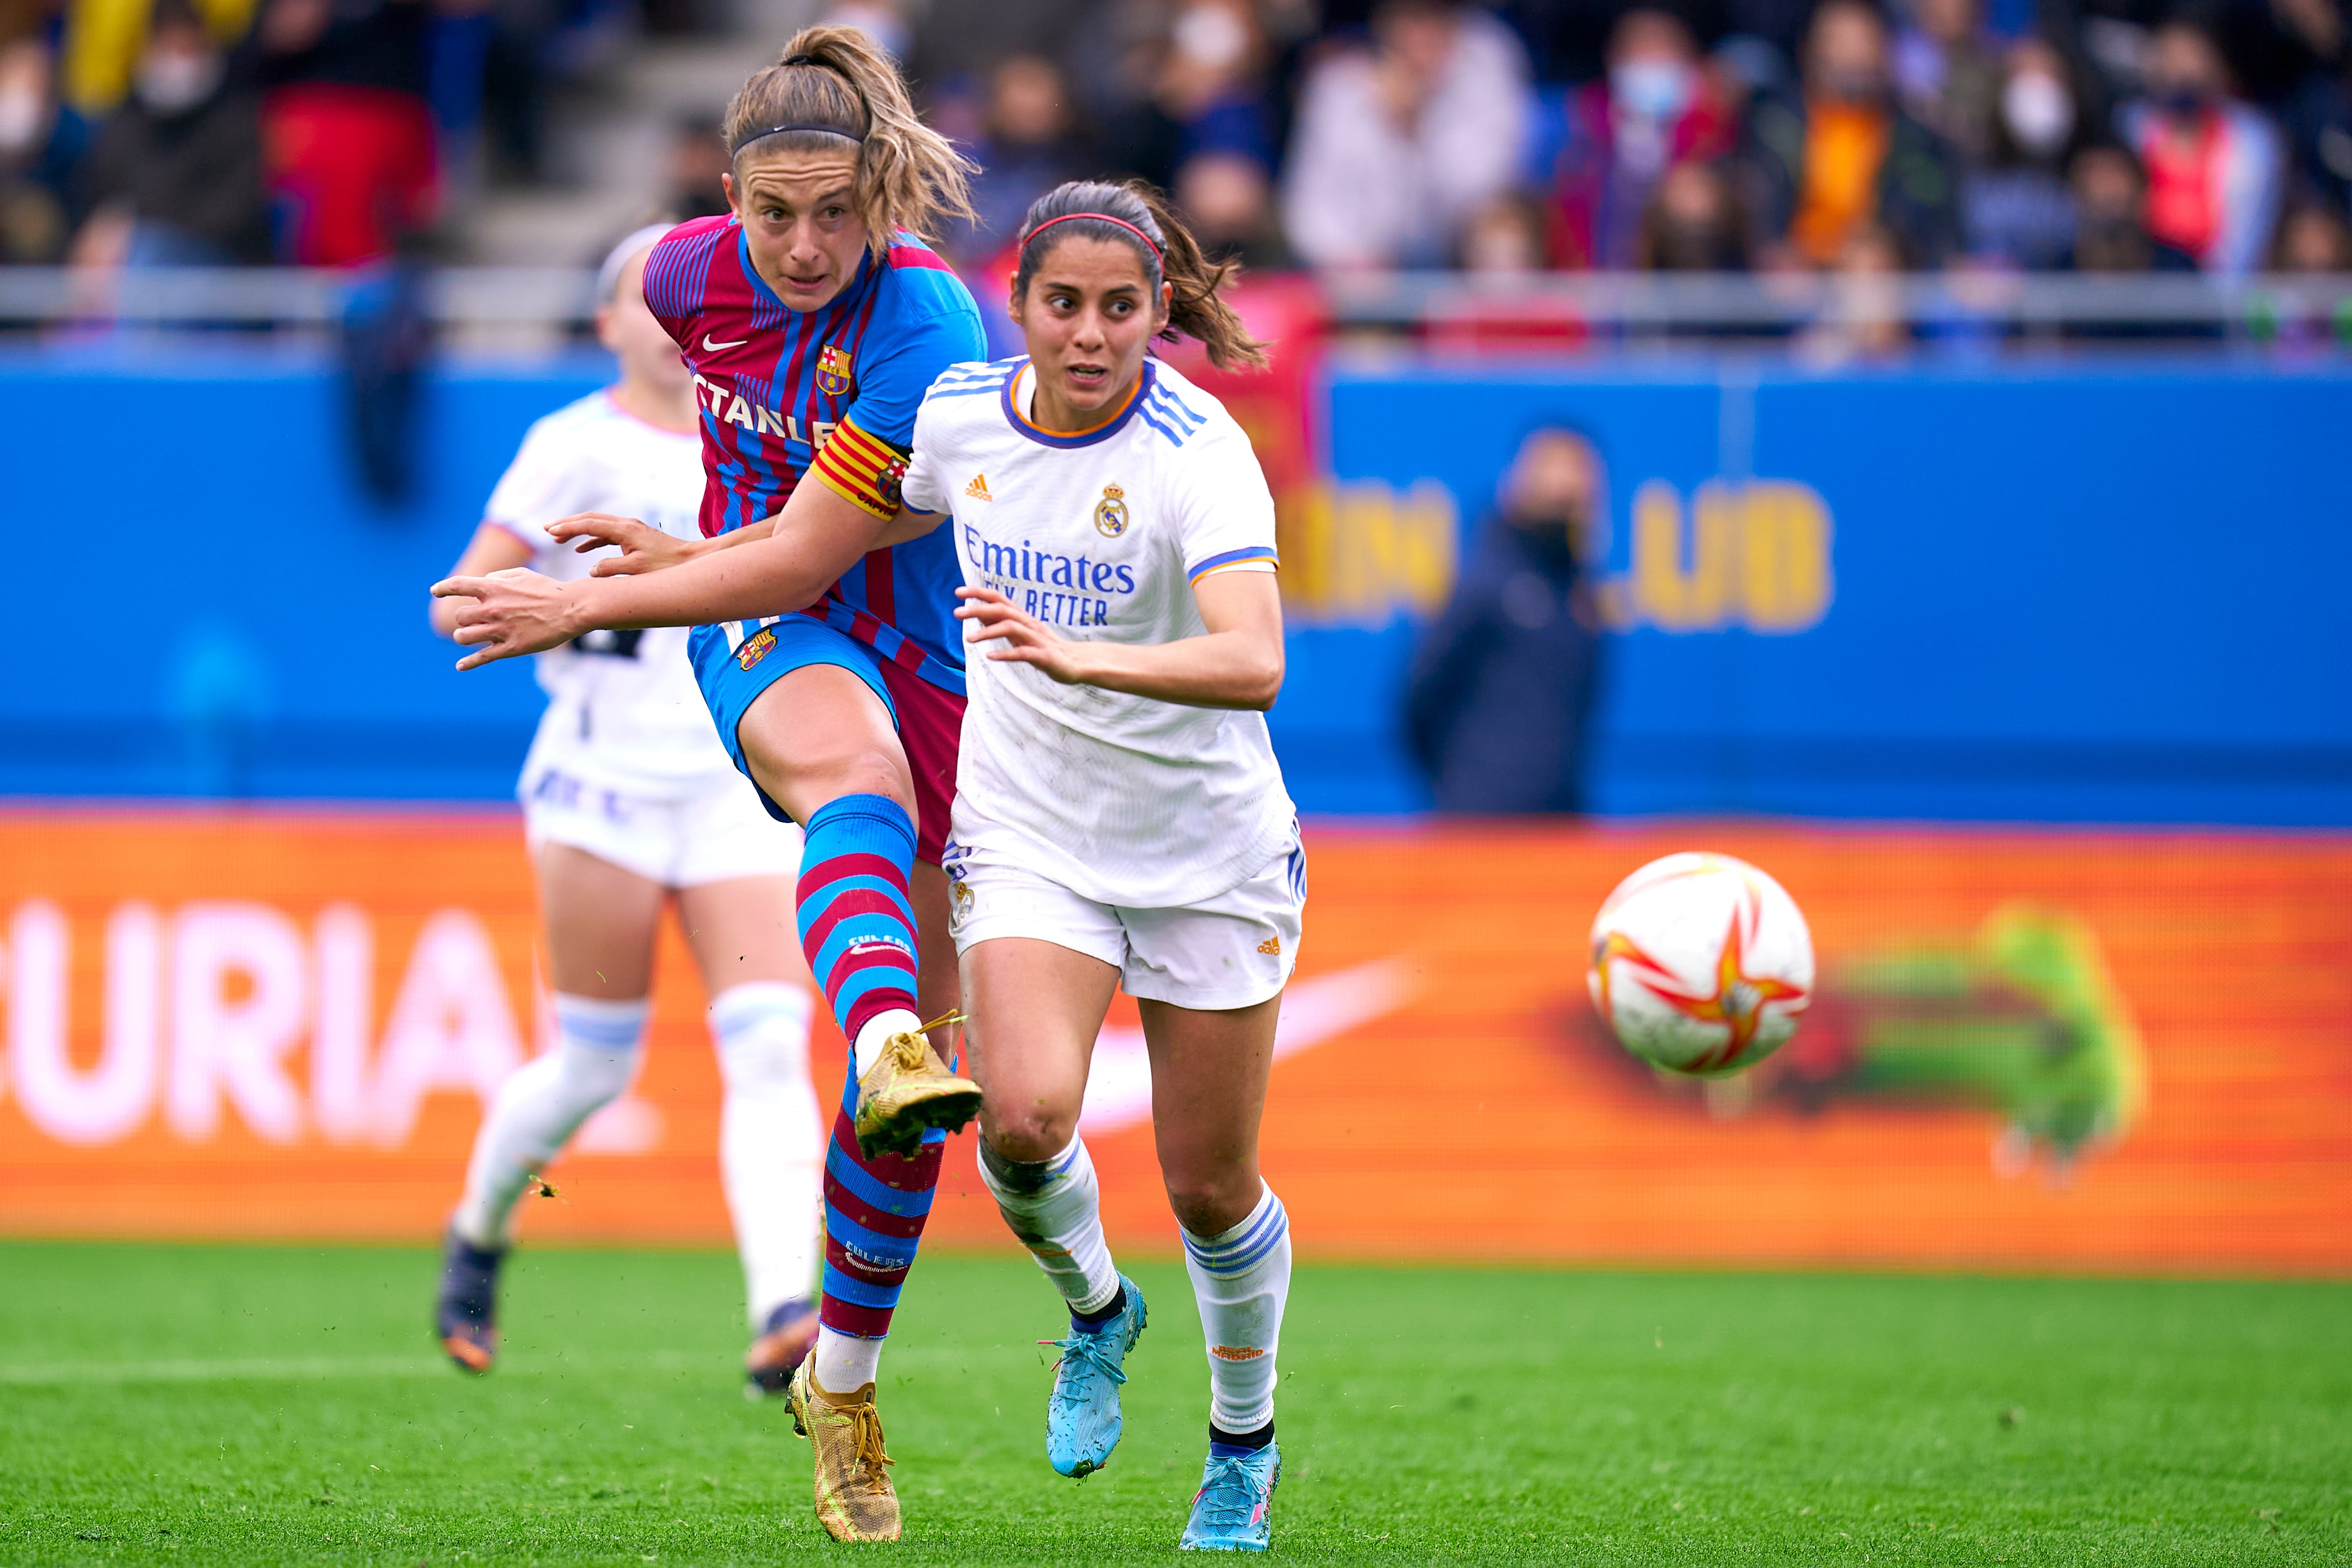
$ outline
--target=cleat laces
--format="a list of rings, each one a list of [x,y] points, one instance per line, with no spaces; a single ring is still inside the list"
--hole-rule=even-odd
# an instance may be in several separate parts
[[[870,1490],[880,1490],[887,1485],[887,1478],[884,1467],[895,1465],[895,1459],[887,1453],[877,1406],[871,1400],[855,1406],[833,1407],[850,1420],[854,1460],[863,1472],[863,1484]]]
[[[1247,1458],[1220,1457],[1210,1459],[1201,1488],[1194,1498],[1195,1523],[1218,1531],[1239,1531],[1255,1524],[1265,1504],[1255,1486],[1256,1476]]]
[[[1108,1377],[1116,1386],[1129,1380],[1122,1368],[1111,1358],[1112,1325],[1107,1324],[1104,1331],[1091,1333],[1073,1333],[1069,1337],[1058,1340],[1040,1340],[1037,1344],[1053,1346],[1064,1353],[1055,1364],[1057,1374],[1067,1367],[1075,1375],[1089,1368]],[[1082,1406],[1087,1402],[1078,1375],[1056,1378],[1053,1395],[1057,1403],[1071,1406]],[[1074,1359],[1079,1364],[1071,1367]]]
[[[966,1023],[966,1016],[958,1009],[913,1030],[891,1036],[886,1043],[900,1070],[908,1072],[921,1072],[929,1061],[930,1051],[928,1036],[931,1030],[943,1027],[955,1028]]]

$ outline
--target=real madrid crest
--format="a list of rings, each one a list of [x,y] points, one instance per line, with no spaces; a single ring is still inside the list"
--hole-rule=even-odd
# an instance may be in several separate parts
[[[1102,497],[1094,512],[1094,524],[1104,536],[1116,538],[1122,536],[1129,527],[1129,518],[1121,486],[1114,483],[1104,486]]]
[[[828,344],[820,349],[814,376],[815,386],[827,397],[838,399],[847,394],[852,387],[852,361],[850,356],[835,346]]]

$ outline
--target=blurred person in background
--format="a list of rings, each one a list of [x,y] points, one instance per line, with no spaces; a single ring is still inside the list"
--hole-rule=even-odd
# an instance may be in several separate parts
[[[1568,428],[1547,425],[1526,437],[1499,486],[1496,505],[1450,599],[1423,635],[1408,680],[1402,715],[1407,747],[1428,781],[1438,810],[1461,813],[1574,813],[1582,810],[1587,735],[1601,657],[1601,621],[1588,568],[1600,540],[1606,477],[1600,455],[1587,438]]]
[[[1535,107],[1524,52],[1510,32],[1487,13],[1445,0],[1383,0],[1373,10],[1369,47],[1341,47],[1317,63],[1303,84],[1284,189],[1284,223],[1292,247],[1308,265],[1318,267],[1433,267],[1445,260],[1469,215],[1513,183]]]
[[[709,999],[708,1018],[722,1080],[719,1166],[741,1258],[754,1341],[745,1363],[752,1391],[778,1395],[814,1343],[823,1129],[807,1065],[811,1002],[786,910],[800,862],[799,831],[771,820],[719,739],[700,699],[682,628],[592,633],[537,657],[537,677],[550,698],[517,788],[538,880],[557,1040],[503,1083],[476,1136],[462,1196],[450,1223],[434,1323],[444,1351],[463,1371],[487,1373],[496,1357],[498,1278],[513,1240],[516,1206],[592,1115],[623,1098],[642,1065],[660,914],[672,900]],[[633,234],[613,251],[598,275],[597,338],[619,363],[616,382],[535,423],[495,491],[455,573],[470,576],[527,566],[562,580],[584,578],[610,549],[584,555],[551,538],[546,525],[583,511],[625,513],[679,538],[697,538],[704,477],[693,385],[675,343],[645,305],[643,270],[667,224]],[[444,636],[456,631],[457,601],[432,600],[432,622]]]
[[[1193,154],[1178,171],[1173,195],[1206,254],[1217,261],[1236,261],[1252,272],[1283,271],[1295,264],[1276,214],[1273,183],[1265,165],[1250,155],[1236,152],[1211,151]]]
[[[2070,157],[2087,131],[2080,94],[2064,56],[2050,43],[2035,37],[2020,41],[2005,56],[1999,104],[1986,158],[1964,175],[1962,203],[1968,255],[2025,271],[2062,267],[2075,238],[2075,201],[2067,177]]]
[[[2270,261],[2272,270],[2285,274],[2321,275],[2352,273],[2352,228],[2347,228],[2345,212],[2327,201],[2307,196],[2291,205],[2282,220]]]
[[[69,111],[95,124],[130,95],[157,13],[148,0],[58,0],[63,20],[59,65],[62,99]],[[257,0],[194,0],[193,8],[213,42],[226,48],[236,47],[251,34]]]
[[[1080,152],[1075,141],[1071,105],[1064,75],[1054,60],[1035,54],[1018,54],[1003,60],[990,74],[982,139],[972,153],[981,169],[971,185],[975,221],[956,248],[962,260],[972,261],[999,250],[1013,238],[1032,202],[1078,172]]]
[[[0,265],[46,264],[58,260],[66,244],[73,166],[78,151],[68,119],[60,113],[55,88],[55,52],[49,38],[51,17],[47,5],[32,0],[6,0],[0,4]]]
[[[673,120],[667,166],[667,194],[659,210],[677,215],[679,221],[725,214],[730,209],[721,182],[730,168],[718,115],[696,113],[678,116]]]
[[[1885,22],[1863,0],[1823,0],[1807,36],[1801,97],[1764,97],[1751,114],[1745,161],[1754,187],[1751,201],[1764,232],[1776,237],[1773,265],[1827,267],[1837,264],[1853,235],[1873,224],[1891,235],[1912,267],[1939,267],[1959,243],[1958,171],[1949,147],[1936,133],[1909,116],[1894,99]]]
[[[1976,162],[1989,155],[2005,77],[2000,50],[1985,26],[1981,0],[1912,0],[1908,16],[1893,36],[1892,66],[1899,99],[1907,113],[1945,139],[1964,161]]]
[[[262,62],[264,127],[283,259],[300,266],[346,267],[387,257],[401,235],[428,225],[437,204],[438,178],[434,124],[427,100],[430,7],[424,0],[267,0],[257,34]]]
[[[1644,210],[1633,265],[1645,271],[1681,272],[1727,272],[1747,270],[1751,261],[1746,224],[1733,185],[1719,164],[1687,162],[1672,167],[1658,182]]]
[[[2112,142],[2095,142],[2075,155],[2069,175],[2076,209],[2076,233],[2067,264],[2070,270],[2106,274],[2161,272],[2181,273],[2197,271],[2196,259],[2182,249],[2152,236],[2146,224],[2146,180],[2138,162],[2128,149]]]
[[[1495,279],[1524,277],[1544,271],[1546,260],[1545,215],[1537,201],[1519,193],[1507,193],[1482,205],[1466,222],[1455,258],[1458,268],[1469,276]]]
[[[92,267],[222,266],[267,262],[271,249],[259,103],[251,88],[233,77],[230,57],[186,0],[156,0],[128,97],[101,124],[81,165],[82,205],[89,214],[73,244],[73,260]]]
[[[1914,340],[1899,289],[1906,258],[1897,239],[1878,225],[1867,224],[1847,235],[1832,272],[1834,283],[1820,316],[1798,334],[1793,350],[1800,359],[1819,368],[1897,359],[1908,350]]]
[[[1665,10],[1639,6],[1625,13],[1611,33],[1605,79],[1579,88],[1570,99],[1568,137],[1557,175],[1558,259],[1566,267],[1622,268],[1636,265],[1643,213],[1664,172],[1693,160],[1711,160],[1731,151],[1738,128],[1685,22]]]
[[[2152,237],[2189,254],[2203,270],[2229,276],[2251,271],[2263,260],[2275,224],[2283,181],[2283,145],[2277,129],[2261,111],[2233,97],[2229,68],[2211,33],[2193,20],[2170,20],[2157,31],[2150,46],[2143,99],[2127,106],[2121,124],[2147,175],[2146,225]]]

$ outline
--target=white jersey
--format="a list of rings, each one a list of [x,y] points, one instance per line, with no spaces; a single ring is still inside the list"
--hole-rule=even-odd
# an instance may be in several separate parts
[[[608,785],[666,793],[735,772],[709,717],[687,655],[688,628],[595,632],[536,656],[537,679],[551,699],[532,749],[533,765],[560,759],[566,769]],[[532,569],[562,580],[585,577],[604,550],[585,556],[547,536],[545,525],[573,513],[594,510],[632,517],[681,538],[700,538],[697,518],[704,481],[698,434],[665,431],[625,412],[601,391],[537,421],[490,498],[484,519],[513,533],[533,549]]]
[[[1024,360],[951,366],[931,387],[918,416],[903,492],[908,507],[950,514],[966,584],[997,589],[1067,638],[1155,645],[1205,633],[1192,585],[1219,570],[1273,570],[1276,554],[1273,500],[1245,434],[1219,402],[1165,365],[1150,360],[1131,401],[1107,423],[1082,435],[1048,434],[1028,420],[1034,381]],[[966,650],[969,695],[953,817],[955,843],[1024,862],[1082,895],[1114,907],[1170,908],[1211,899],[1255,875],[1289,847],[1296,821],[1261,713],[1183,706],[1086,685],[1062,685],[1026,664],[990,661],[985,643]]]

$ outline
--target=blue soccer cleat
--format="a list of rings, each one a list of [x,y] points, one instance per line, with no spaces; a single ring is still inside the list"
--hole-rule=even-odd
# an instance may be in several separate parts
[[[1127,1380],[1122,1363],[1147,1324],[1145,1299],[1135,1282],[1121,1274],[1118,1281],[1127,1299],[1121,1312],[1092,1331],[1074,1327],[1068,1338],[1049,1342],[1062,1351],[1048,1406],[1047,1444],[1049,1462],[1059,1474],[1080,1479],[1105,1466],[1122,1434],[1119,1386]]]
[[[451,1231],[446,1239],[444,1261],[436,1301],[435,1332],[444,1352],[459,1369],[479,1375],[490,1368],[497,1348],[496,1301],[499,1271],[506,1250],[477,1248]]]
[[[1264,1448],[1235,1456],[1211,1455],[1178,1549],[1185,1551],[1265,1552],[1270,1544],[1270,1502],[1281,1471],[1278,1445],[1271,1442]]]

